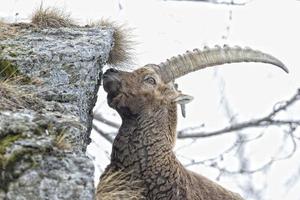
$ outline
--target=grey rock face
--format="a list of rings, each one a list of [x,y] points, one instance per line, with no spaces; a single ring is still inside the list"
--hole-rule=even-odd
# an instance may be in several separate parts
[[[92,122],[92,110],[96,101],[102,66],[107,60],[111,48],[113,31],[109,29],[83,28],[77,27],[73,28],[45,29],[29,28],[23,30],[15,37],[0,41],[0,78],[8,78],[6,72],[10,67],[14,70],[9,79],[16,80],[13,76],[22,77],[20,81],[0,81],[0,199],[16,200],[31,199],[29,200],[42,199],[94,199],[93,166],[92,162],[84,153],[89,142],[89,138]]]

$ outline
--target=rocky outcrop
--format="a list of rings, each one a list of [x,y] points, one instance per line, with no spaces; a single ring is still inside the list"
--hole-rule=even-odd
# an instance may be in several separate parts
[[[93,28],[75,27],[71,28],[43,29],[25,24],[21,25],[15,25],[19,31],[0,41],[0,199],[16,200],[21,199],[39,200],[44,199],[94,199],[93,166],[92,162],[85,154],[86,148],[90,141],[89,137],[92,123],[92,110],[96,101],[102,66],[108,59],[113,41],[113,30],[108,28]]]

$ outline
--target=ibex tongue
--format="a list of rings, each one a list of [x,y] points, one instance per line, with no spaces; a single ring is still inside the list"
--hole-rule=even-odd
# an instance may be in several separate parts
[[[168,82],[191,72],[212,66],[221,65],[227,63],[253,62],[269,63],[276,66],[288,73],[288,69],[281,61],[269,54],[259,51],[248,48],[234,47],[229,47],[225,45],[222,47],[217,46],[211,49],[205,47],[203,51],[195,48],[192,52],[188,50],[185,54],[176,56],[169,59],[164,62],[159,64],[159,70],[163,80],[167,83]]]

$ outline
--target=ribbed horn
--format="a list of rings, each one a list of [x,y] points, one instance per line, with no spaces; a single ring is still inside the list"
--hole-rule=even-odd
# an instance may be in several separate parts
[[[288,73],[287,67],[279,60],[271,55],[262,52],[257,50],[253,50],[249,48],[242,48],[237,46],[235,47],[231,47],[224,45],[223,47],[217,46],[214,48],[210,49],[206,47],[201,52],[199,49],[195,49],[192,51],[187,51],[184,55],[179,55],[159,64],[159,68],[157,69],[161,75],[164,82],[169,82],[188,73],[208,67],[212,66],[221,65],[227,63],[251,62],[255,62],[268,63],[277,66],[283,70]]]

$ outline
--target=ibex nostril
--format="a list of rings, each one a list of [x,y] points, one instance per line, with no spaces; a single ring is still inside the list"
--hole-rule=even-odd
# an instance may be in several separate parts
[[[111,68],[106,71],[108,72],[117,73],[119,71],[117,69]]]

